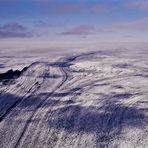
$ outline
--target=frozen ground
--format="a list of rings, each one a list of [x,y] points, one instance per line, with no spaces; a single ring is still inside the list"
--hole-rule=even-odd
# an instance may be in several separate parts
[[[69,56],[45,57],[0,57],[0,73],[4,73],[0,75],[0,147],[5,148],[89,148],[147,148],[148,144],[148,59],[148,50],[144,49],[134,50],[107,50],[84,53]],[[10,72],[5,72],[10,69],[14,69]],[[18,74],[14,71],[19,68]],[[26,68],[22,70],[25,66]]]

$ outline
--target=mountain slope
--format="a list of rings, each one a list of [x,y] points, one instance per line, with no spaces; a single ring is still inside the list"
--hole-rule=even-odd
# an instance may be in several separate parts
[[[7,79],[7,83],[0,82],[0,147],[7,148],[14,148],[18,147],[23,148],[40,148],[44,147],[53,148],[65,147],[67,148],[82,147],[89,148],[98,147],[102,148],[107,147],[111,148],[114,147],[135,147],[142,148],[147,147],[148,129],[147,121],[148,95],[148,68],[146,63],[141,59],[126,57],[117,56],[115,53],[106,54],[106,52],[92,52],[63,58],[51,63],[48,59],[41,61],[34,62],[18,75],[18,77],[11,77],[11,81]],[[6,79],[4,75],[2,79]]]

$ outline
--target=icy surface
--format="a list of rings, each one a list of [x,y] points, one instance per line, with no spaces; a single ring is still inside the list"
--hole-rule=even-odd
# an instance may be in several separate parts
[[[10,69],[17,70],[15,69],[21,70],[27,66],[27,69],[21,73],[19,77],[0,81],[0,147],[4,148],[87,148],[146,148],[148,145],[148,88],[148,54],[147,50],[122,50],[106,51],[100,51],[80,54],[71,56],[61,57],[25,57],[20,59],[13,57],[0,57],[0,72],[5,74],[6,71]]]

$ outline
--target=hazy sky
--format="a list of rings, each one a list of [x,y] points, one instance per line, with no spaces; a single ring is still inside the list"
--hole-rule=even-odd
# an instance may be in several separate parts
[[[11,49],[44,49],[49,48],[53,49],[60,48],[67,48],[94,47],[103,42],[147,42],[148,38],[148,0],[0,0],[0,50]]]

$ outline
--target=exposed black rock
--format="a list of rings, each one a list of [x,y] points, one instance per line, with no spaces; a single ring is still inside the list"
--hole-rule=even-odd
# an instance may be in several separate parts
[[[23,68],[20,72],[20,70],[13,70],[11,69],[4,73],[0,73],[0,82],[9,82],[7,81],[12,80],[18,78],[23,72],[27,70],[28,67]]]

